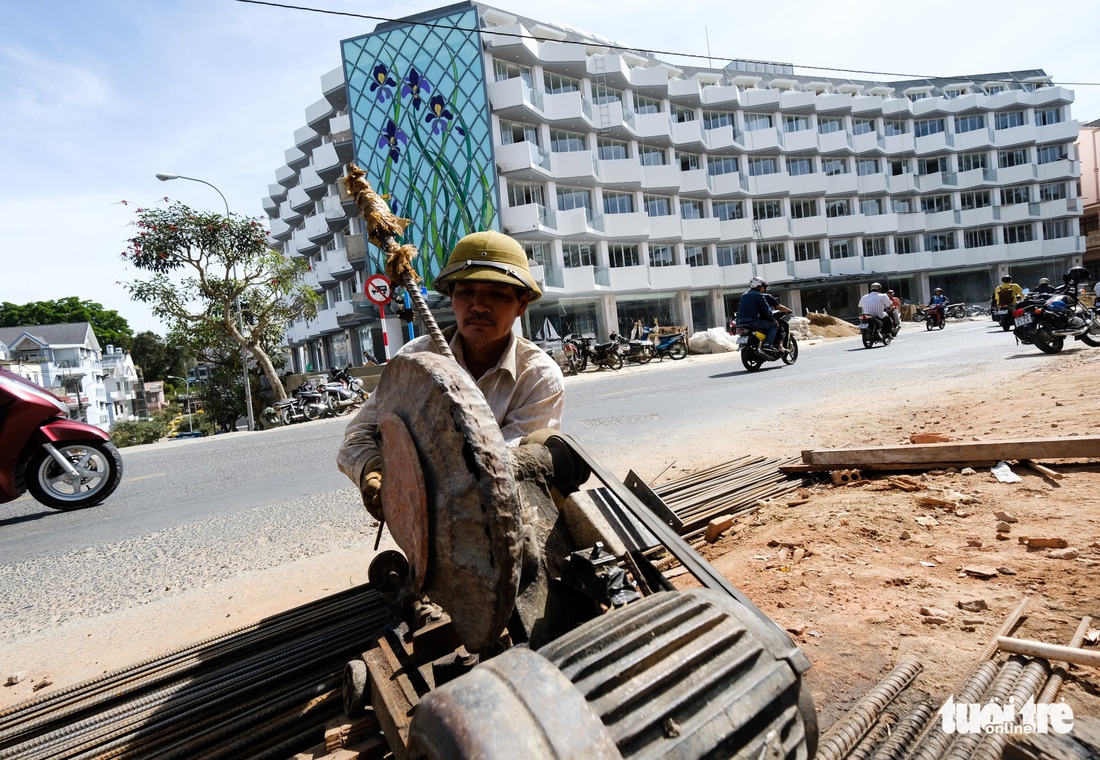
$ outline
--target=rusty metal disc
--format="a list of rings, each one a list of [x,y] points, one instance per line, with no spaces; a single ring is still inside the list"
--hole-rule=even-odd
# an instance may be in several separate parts
[[[512,613],[518,588],[521,545],[519,500],[508,450],[493,414],[468,373],[448,358],[424,352],[397,356],[387,364],[376,391],[380,420],[390,412],[400,419],[414,446],[423,476],[427,509],[428,562],[422,590],[450,615],[460,640],[469,651],[478,652],[495,643]],[[402,455],[389,449],[404,445],[387,439],[383,431],[381,446],[385,461],[383,487],[392,473],[389,461],[399,462]]]
[[[427,573],[429,549],[428,544],[428,512],[426,488],[417,450],[413,440],[401,418],[391,411],[380,416],[379,433],[385,443],[382,449],[384,475],[381,494],[386,524],[392,537],[405,554],[410,568],[407,586],[413,592],[420,591]]]

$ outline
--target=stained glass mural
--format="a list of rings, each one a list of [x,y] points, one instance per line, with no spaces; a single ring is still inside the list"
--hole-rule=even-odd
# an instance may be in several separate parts
[[[456,241],[473,230],[499,229],[487,93],[476,9],[472,7],[434,18],[418,17],[424,24],[401,24],[341,43],[356,159],[378,193],[387,194],[394,213],[412,220],[402,240],[417,245],[422,254],[412,263],[429,285]],[[374,271],[382,271],[379,251],[370,250]]]

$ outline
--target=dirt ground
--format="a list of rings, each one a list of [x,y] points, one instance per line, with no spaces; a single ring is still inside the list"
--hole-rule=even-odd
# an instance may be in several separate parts
[[[909,493],[890,486],[884,475],[855,486],[809,485],[801,492],[809,501],[798,506],[770,505],[747,517],[703,553],[766,613],[793,634],[813,662],[807,677],[823,728],[830,726],[904,656],[916,656],[926,666],[916,686],[937,699],[947,698],[974,668],[978,654],[1026,594],[1033,600],[1016,635],[1066,645],[1083,615],[1100,616],[1100,519],[1095,498],[1100,491],[1100,463],[1048,463],[1065,477],[1053,481],[1021,465],[1012,467],[1023,482],[1002,484],[987,471],[914,473],[922,488]],[[877,402],[874,416],[855,412],[847,400],[799,411],[796,432],[774,442],[774,450],[750,452],[782,457],[797,456],[800,449],[905,442],[912,432],[942,432],[959,441],[1100,434],[1100,405],[1094,379],[1100,374],[1100,350],[1067,350],[1038,370],[1014,365],[1012,381],[987,385],[941,378],[934,389],[915,384],[911,392]],[[0,656],[0,684],[15,669],[28,672],[24,682],[0,690],[0,709],[32,696],[34,686],[47,678],[56,689],[254,621],[366,580],[362,577],[334,579],[324,569],[327,559],[319,556],[295,568],[250,575],[100,619],[81,621],[27,638]],[[1062,694],[1077,715],[1100,715],[1100,672],[1074,668]],[[1063,538],[1079,553],[1075,559],[1056,559],[1046,550],[1028,551],[1018,536]],[[716,452],[703,440],[691,460],[700,468],[728,461],[730,451]],[[996,575],[984,580],[962,571],[974,565],[993,567]],[[920,506],[922,496],[953,502],[951,510]],[[998,540],[999,510],[1016,518]],[[959,602],[982,600],[988,609],[963,612]],[[803,548],[804,557],[781,556],[783,545]],[[687,469],[671,467],[661,480],[680,477]]]

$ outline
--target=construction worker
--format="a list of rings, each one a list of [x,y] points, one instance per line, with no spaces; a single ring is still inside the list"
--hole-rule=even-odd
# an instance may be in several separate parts
[[[458,326],[443,331],[458,364],[469,373],[490,407],[508,445],[517,445],[526,435],[545,428],[559,428],[563,412],[564,384],[562,372],[556,362],[539,346],[513,332],[513,324],[542,293],[530,272],[526,253],[519,243],[501,232],[475,232],[459,240],[433,284],[436,290],[450,298]],[[343,444],[337,454],[337,466],[360,488],[365,506],[377,520],[382,518],[381,501],[382,459],[377,437],[378,417],[375,396],[370,396],[347,427]],[[402,347],[399,354],[429,351],[438,354],[431,336],[421,336]]]

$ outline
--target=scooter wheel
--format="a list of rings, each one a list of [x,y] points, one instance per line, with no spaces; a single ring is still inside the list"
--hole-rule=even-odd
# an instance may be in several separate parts
[[[104,441],[74,442],[55,446],[58,452],[72,463],[79,474],[75,477],[70,476],[45,449],[41,450],[31,461],[26,473],[27,487],[35,499],[50,508],[67,511],[93,506],[105,500],[118,486],[121,481],[123,468],[121,456],[114,444]]]

